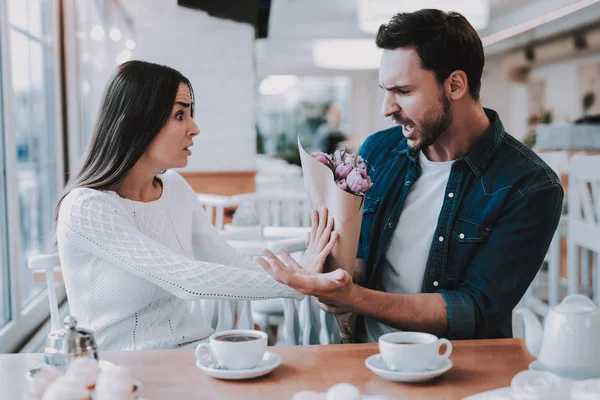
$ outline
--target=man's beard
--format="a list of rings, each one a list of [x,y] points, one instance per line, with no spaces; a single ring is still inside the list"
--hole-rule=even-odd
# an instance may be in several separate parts
[[[409,146],[416,151],[418,151],[428,147],[435,143],[447,130],[451,124],[450,110],[451,106],[450,102],[446,96],[443,93],[440,97],[440,101],[442,110],[436,117],[430,118],[427,117],[417,125],[411,121],[403,120],[398,114],[393,114],[391,117],[395,123],[405,125],[412,125],[414,129],[418,129],[419,133],[419,140],[411,146],[409,141]]]

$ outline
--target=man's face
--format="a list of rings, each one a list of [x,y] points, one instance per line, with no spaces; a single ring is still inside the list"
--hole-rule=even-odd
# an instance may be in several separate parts
[[[433,144],[451,126],[451,105],[442,85],[438,82],[433,71],[429,71],[422,68],[420,58],[412,48],[400,48],[395,50],[384,50],[381,61],[379,72],[379,85],[386,90],[382,108],[382,114],[387,117],[391,117],[394,122],[403,125],[403,134],[407,138],[409,146],[416,150],[423,149]]]

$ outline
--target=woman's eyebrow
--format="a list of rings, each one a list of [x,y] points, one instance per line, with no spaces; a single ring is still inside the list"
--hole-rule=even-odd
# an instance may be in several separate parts
[[[175,104],[177,105],[184,106],[182,107],[188,108],[190,107],[190,103],[180,102],[182,101],[176,101]]]

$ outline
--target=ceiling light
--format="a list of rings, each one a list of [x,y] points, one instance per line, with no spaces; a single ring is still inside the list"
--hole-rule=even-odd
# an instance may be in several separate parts
[[[262,80],[259,88],[261,95],[273,95],[282,93],[295,86],[298,81],[298,77],[294,75],[271,75]]]
[[[313,63],[317,66],[322,68],[346,70],[359,70],[378,69],[383,50],[378,48],[373,39],[334,39],[332,40],[316,40],[313,44],[312,53]]]
[[[376,33],[381,24],[387,24],[394,15],[401,12],[413,12],[418,10],[431,8],[446,11],[455,11],[463,15],[471,24],[477,30],[483,29],[488,25],[489,19],[489,0],[358,0],[358,21],[360,29],[368,33]]]

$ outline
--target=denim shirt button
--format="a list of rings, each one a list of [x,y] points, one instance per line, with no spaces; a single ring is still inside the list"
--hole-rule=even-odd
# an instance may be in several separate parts
[[[449,198],[453,198],[454,197],[454,193],[449,193],[448,196]]]
[[[437,239],[441,242],[445,241],[444,240],[444,237],[442,236],[441,236]]]
[[[437,287],[439,285],[438,281],[434,281],[433,284],[433,286]]]
[[[459,236],[460,239],[464,239],[465,237],[464,233],[460,233]]]
[[[410,181],[406,181],[405,184],[405,186],[409,186],[411,182]]]

